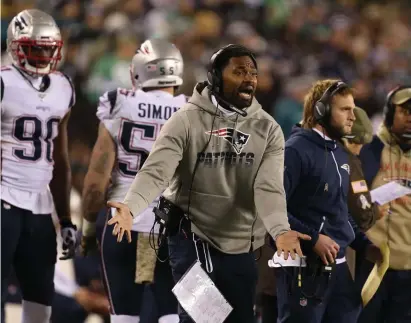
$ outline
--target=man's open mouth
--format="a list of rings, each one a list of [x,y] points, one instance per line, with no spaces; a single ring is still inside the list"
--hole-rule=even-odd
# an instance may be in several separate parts
[[[242,99],[246,100],[250,100],[252,97],[254,90],[252,86],[250,86],[239,90],[239,95]]]

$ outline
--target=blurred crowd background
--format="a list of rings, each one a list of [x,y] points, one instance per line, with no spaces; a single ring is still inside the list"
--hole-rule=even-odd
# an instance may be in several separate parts
[[[1,21],[3,64],[9,59],[5,53],[7,24],[16,13],[25,8],[36,7],[53,15],[62,29],[65,42],[64,57],[61,69],[73,78],[77,93],[77,105],[73,111],[70,130],[72,142],[81,142],[88,147],[93,144],[96,136],[96,102],[102,93],[117,87],[130,87],[129,64],[135,50],[144,39],[153,37],[168,38],[179,47],[185,60],[185,83],[179,91],[190,96],[195,83],[205,79],[205,68],[213,51],[225,44],[235,42],[249,47],[258,55],[259,71],[259,83],[257,97],[265,109],[278,120],[287,136],[293,123],[300,120],[304,93],[316,78],[339,77],[356,87],[356,102],[372,117],[381,111],[386,93],[398,83],[411,83],[411,6],[409,0],[236,0],[23,0],[10,1],[3,0]]]
[[[90,152],[96,138],[98,122],[95,116],[98,99],[104,92],[119,87],[130,87],[129,68],[130,60],[140,43],[148,38],[167,38],[176,44],[183,54],[185,66],[184,84],[178,91],[190,96],[196,82],[205,80],[207,63],[213,52],[221,46],[231,43],[240,43],[252,49],[258,57],[259,75],[257,97],[264,109],[277,119],[287,138],[293,125],[301,119],[304,94],[316,79],[333,77],[342,78],[356,89],[356,104],[361,107],[378,123],[387,92],[399,83],[411,83],[411,9],[410,0],[218,0],[21,0],[10,1],[3,0],[1,8],[1,32],[2,66],[9,62],[6,50],[7,25],[15,14],[26,8],[37,8],[52,14],[62,30],[64,41],[64,57],[60,69],[73,79],[77,95],[77,103],[72,112],[69,130],[73,176],[73,183],[77,191],[81,191],[83,178],[87,169]]]

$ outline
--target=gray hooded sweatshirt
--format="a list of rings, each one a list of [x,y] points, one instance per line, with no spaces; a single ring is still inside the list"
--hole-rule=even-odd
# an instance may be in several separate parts
[[[284,157],[284,137],[280,127],[273,118],[263,111],[260,104],[254,98],[250,107],[246,108],[247,116],[243,117],[237,114],[229,116],[223,114],[211,101],[208,89],[204,83],[198,83],[191,99],[165,123],[157,139],[149,156],[135,178],[124,200],[134,215],[138,215],[142,211],[165,189],[163,196],[168,200],[181,208],[190,218],[192,231],[202,239],[224,253],[235,254],[249,252],[250,248],[257,249],[264,244],[264,236],[267,231],[274,239],[280,234],[290,229],[287,217],[286,201],[283,183]]]

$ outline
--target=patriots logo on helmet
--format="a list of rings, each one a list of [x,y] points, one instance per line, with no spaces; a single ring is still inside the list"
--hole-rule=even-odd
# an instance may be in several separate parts
[[[220,129],[211,131],[207,131],[206,134],[210,134],[214,136],[220,137],[224,139],[230,143],[235,150],[236,154],[240,154],[247,143],[250,137],[250,135],[233,128],[222,128]]]
[[[28,25],[22,14],[23,13],[19,13],[15,18],[14,23],[15,27],[15,31],[17,28],[21,33],[26,27],[27,29]]]

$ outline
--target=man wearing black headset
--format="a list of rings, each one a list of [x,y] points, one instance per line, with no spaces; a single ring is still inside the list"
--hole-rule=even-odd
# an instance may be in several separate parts
[[[378,220],[374,226],[366,233],[368,238],[377,246],[381,248],[385,245],[390,250],[389,267],[376,293],[361,313],[359,322],[364,323],[368,322],[383,323],[400,323],[411,322],[411,193],[389,203],[389,213]],[[386,100],[384,115],[384,121],[371,143],[363,147],[360,154],[364,173],[368,186],[372,189],[393,181],[411,189],[411,86],[401,86],[390,92]],[[360,270],[357,275],[360,284],[363,285],[374,265],[363,259],[362,263],[357,264]]]
[[[301,322],[310,323],[355,323],[360,310],[360,298],[349,271],[345,257],[345,248],[350,245],[358,251],[369,243],[356,227],[348,212],[347,198],[350,175],[348,156],[345,150],[340,146],[339,141],[343,136],[350,134],[355,119],[354,110],[355,106],[352,91],[348,85],[338,80],[323,80],[315,83],[305,98],[302,124],[295,126],[285,146],[285,163],[284,184],[287,197],[287,206],[289,221],[292,229],[312,236],[311,241],[302,241],[302,248],[306,257],[295,263],[277,260],[276,276],[279,323]]]
[[[299,239],[310,240],[309,236],[290,230],[287,218],[283,179],[284,136],[280,127],[261,107],[254,97],[257,84],[257,64],[253,54],[245,46],[229,45],[215,53],[211,59],[207,82],[197,84],[190,100],[165,123],[146,162],[135,178],[123,203],[108,202],[118,212],[107,224],[114,224],[113,234],[117,235],[120,242],[126,233],[128,239],[132,221],[132,215],[136,216],[157,196],[166,189],[156,211],[159,220],[168,232],[169,256],[175,282],[179,281],[194,263],[198,260],[233,309],[225,322],[242,323],[253,323],[253,309],[257,278],[257,271],[253,251],[262,246],[267,231],[275,241],[278,251],[294,258],[296,253],[302,257]],[[186,312],[180,308],[180,323],[193,322]]]

